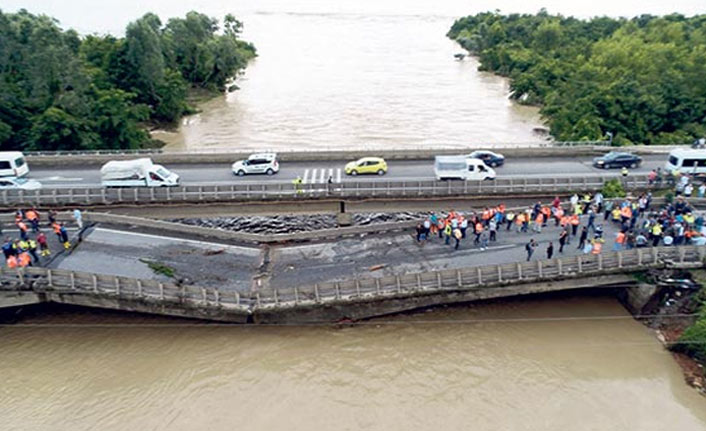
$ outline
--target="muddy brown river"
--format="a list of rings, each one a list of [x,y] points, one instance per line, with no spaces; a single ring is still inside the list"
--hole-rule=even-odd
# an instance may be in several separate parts
[[[21,325],[0,328],[0,375],[4,376],[0,397],[0,422],[3,430],[230,430],[234,429],[345,430],[473,429],[484,430],[681,430],[706,430],[706,400],[684,383],[679,367],[646,327],[633,320],[614,299],[607,297],[567,297],[487,304],[380,319],[352,327],[249,327],[215,326],[147,317],[78,313],[24,319]]]

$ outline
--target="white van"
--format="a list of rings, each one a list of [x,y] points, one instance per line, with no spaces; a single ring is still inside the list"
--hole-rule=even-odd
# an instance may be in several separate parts
[[[29,174],[29,169],[23,154],[21,152],[13,151],[8,152],[0,152],[0,177],[22,177]]]
[[[678,169],[681,173],[690,174],[702,175],[706,174],[706,149],[676,149],[670,152],[665,168],[670,173]]]
[[[434,168],[436,179],[439,180],[458,179],[465,180],[493,180],[497,177],[494,169],[487,166],[482,160],[469,158],[465,156],[436,156]]]
[[[178,186],[180,181],[179,176],[160,165],[153,163],[151,159],[147,158],[142,159],[119,161],[111,161],[102,166],[101,171],[101,184],[105,187],[167,187]]]

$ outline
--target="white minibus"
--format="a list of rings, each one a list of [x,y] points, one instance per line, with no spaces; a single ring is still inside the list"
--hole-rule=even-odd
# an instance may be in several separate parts
[[[706,149],[676,149],[670,152],[665,168],[670,173],[678,169],[681,173],[693,175],[702,175],[706,174]]]
[[[29,174],[29,169],[23,154],[21,152],[13,151],[7,152],[0,152],[0,177],[22,177]]]
[[[496,176],[494,169],[489,167],[480,159],[467,158],[466,156],[436,156],[434,167],[436,179],[439,180],[458,179],[465,180],[494,180]]]

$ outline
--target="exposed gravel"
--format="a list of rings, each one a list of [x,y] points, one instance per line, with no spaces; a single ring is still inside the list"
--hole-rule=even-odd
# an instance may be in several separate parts
[[[322,214],[320,215],[290,215],[202,218],[174,219],[170,221],[191,225],[241,232],[267,234],[291,233],[333,228],[337,227],[336,216],[331,214]],[[368,225],[372,224],[399,221],[419,220],[429,214],[425,212],[399,212],[397,213],[365,213],[353,214],[352,221],[354,225]]]

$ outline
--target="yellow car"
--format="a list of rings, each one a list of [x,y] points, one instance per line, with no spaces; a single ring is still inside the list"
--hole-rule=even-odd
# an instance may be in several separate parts
[[[377,157],[365,157],[355,161],[353,161],[346,164],[344,169],[346,174],[355,176],[359,174],[371,174],[384,175],[387,171],[387,165],[384,159]]]

